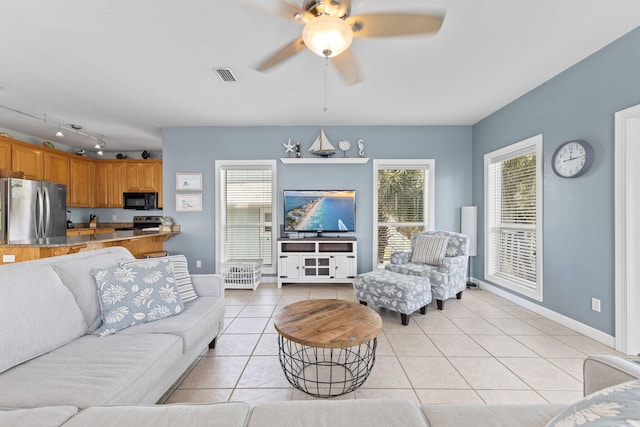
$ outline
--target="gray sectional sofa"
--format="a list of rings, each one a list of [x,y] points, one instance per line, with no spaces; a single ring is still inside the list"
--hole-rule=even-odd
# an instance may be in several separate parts
[[[585,399],[573,405],[461,405],[426,404],[420,407],[409,401],[392,399],[350,400],[317,400],[266,402],[252,406],[242,402],[161,405],[155,404],[217,336],[223,327],[224,299],[223,279],[217,275],[191,275],[198,298],[184,305],[184,311],[176,316],[129,327],[103,338],[96,334],[101,322],[96,287],[90,274],[92,268],[112,266],[133,256],[122,247],[99,250],[0,267],[0,426],[58,427],[106,426],[226,426],[251,427],[306,426],[329,427],[344,425],[355,427],[389,426],[476,427],[571,425],[574,420],[558,425],[555,416],[576,417],[586,410],[597,425],[625,425],[640,421],[640,365],[614,356],[591,356],[584,363]],[[606,407],[606,414],[590,409]]]
[[[406,400],[387,399],[353,400],[314,400],[271,402],[260,403],[252,407],[242,401],[213,404],[129,405],[90,408],[81,410],[71,406],[47,407],[23,410],[0,411],[0,426],[52,427],[57,426],[72,427],[89,426],[96,427],[121,426],[157,427],[184,426],[251,427],[330,427],[343,425],[353,427],[465,427],[532,427],[572,425],[589,426],[609,426],[632,425],[640,419],[640,379],[640,365],[612,356],[595,356],[587,359],[584,365],[585,393],[601,391],[574,405],[541,404],[531,405],[465,405],[427,404],[420,407]],[[588,405],[603,405],[599,398],[615,404],[604,403],[605,411],[590,410],[590,419],[575,423],[553,418],[557,416],[573,417]],[[635,390],[628,388],[629,384],[635,385]],[[621,393],[627,393],[626,399]]]
[[[102,322],[96,286],[90,272],[93,268],[116,266],[121,261],[134,259],[130,252],[120,246],[105,249],[0,266],[0,408],[22,408],[67,405],[83,409],[91,406],[148,403],[156,403],[222,331],[225,305],[223,278],[218,275],[191,275],[198,298],[185,304],[183,312],[178,315],[129,327],[107,337],[100,337],[96,333]]]

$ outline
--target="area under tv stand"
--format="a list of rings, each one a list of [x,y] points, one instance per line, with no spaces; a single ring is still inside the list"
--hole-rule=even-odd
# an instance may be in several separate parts
[[[277,240],[278,263],[278,289],[284,284],[291,283],[353,283],[354,279],[357,274],[357,239],[353,237],[315,237],[300,239],[281,238]]]

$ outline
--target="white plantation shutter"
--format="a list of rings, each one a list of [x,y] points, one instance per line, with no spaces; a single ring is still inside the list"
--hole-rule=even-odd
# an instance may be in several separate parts
[[[485,203],[486,211],[485,272],[488,279],[532,298],[542,300],[542,255],[541,251],[542,197],[542,171],[541,158],[542,136],[540,135],[485,156]]]
[[[374,266],[388,263],[392,253],[398,251],[406,251],[411,249],[411,237],[419,232],[433,228],[433,213],[434,185],[433,178],[434,160],[375,160],[374,165],[374,175],[376,192],[375,197],[376,220],[374,241],[377,249],[374,253]]]
[[[219,171],[220,187],[220,208],[219,212],[220,234],[219,262],[242,259],[260,259],[266,269],[273,268],[273,236],[272,215],[275,198],[274,191],[275,186],[274,179],[275,172],[270,164],[253,164],[249,165],[235,164],[225,165],[223,161]]]

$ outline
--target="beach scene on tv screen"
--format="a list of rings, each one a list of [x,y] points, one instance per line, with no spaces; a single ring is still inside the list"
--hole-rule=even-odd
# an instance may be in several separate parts
[[[284,214],[285,230],[290,231],[355,231],[355,191],[338,191],[334,190],[320,191],[296,191],[286,190],[284,194]]]

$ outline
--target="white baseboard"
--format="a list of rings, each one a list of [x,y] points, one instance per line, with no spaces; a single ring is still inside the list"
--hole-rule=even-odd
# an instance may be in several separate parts
[[[277,277],[275,276],[262,276],[262,283],[277,284]]]
[[[615,337],[563,315],[522,298],[491,284],[474,278],[473,280],[479,284],[480,289],[493,293],[540,315],[556,322],[581,334],[612,348],[615,348]]]

